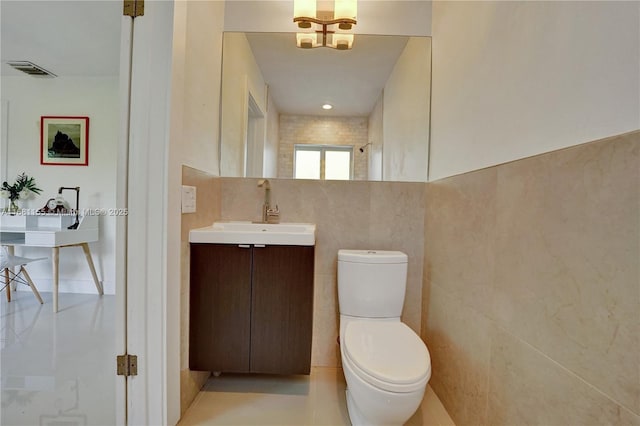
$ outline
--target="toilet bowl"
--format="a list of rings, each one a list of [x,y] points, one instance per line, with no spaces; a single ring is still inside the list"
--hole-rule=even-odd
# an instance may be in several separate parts
[[[409,327],[398,321],[389,322],[356,320],[349,322],[342,340],[341,349],[343,369],[347,383],[347,402],[350,418],[353,425],[401,425],[413,415],[422,402],[427,382],[431,377],[430,358],[426,346]]]
[[[352,250],[340,250],[338,257],[338,281],[340,312],[340,346],[343,369],[347,385],[347,406],[352,425],[401,425],[411,417],[420,405],[431,374],[431,363],[427,347],[413,330],[400,321],[406,285],[407,256],[400,252]]]

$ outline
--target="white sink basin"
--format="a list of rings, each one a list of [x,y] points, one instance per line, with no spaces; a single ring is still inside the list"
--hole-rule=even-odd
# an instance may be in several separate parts
[[[293,223],[267,224],[247,222],[215,222],[212,226],[191,230],[189,237],[189,241],[193,243],[250,244],[279,245],[292,245],[311,246],[315,245],[316,224],[306,223]]]

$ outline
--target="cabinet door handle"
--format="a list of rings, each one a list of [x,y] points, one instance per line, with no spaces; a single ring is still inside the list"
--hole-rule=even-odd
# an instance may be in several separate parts
[[[243,248],[249,248],[252,247],[248,244],[239,244],[238,247]]]
[[[263,244],[254,244],[254,247],[257,248],[263,248],[266,246]]]

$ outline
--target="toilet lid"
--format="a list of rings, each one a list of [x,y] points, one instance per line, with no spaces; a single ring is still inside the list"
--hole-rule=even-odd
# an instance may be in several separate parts
[[[338,252],[338,260],[344,262],[372,264],[406,264],[408,259],[407,255],[405,253],[398,251],[372,250],[354,250],[340,249]]]
[[[364,372],[380,381],[393,384],[411,384],[424,380],[426,376],[430,374],[430,357],[426,346],[420,338],[408,326],[401,322],[363,321],[356,321],[348,324],[345,331],[344,344],[349,359]]]

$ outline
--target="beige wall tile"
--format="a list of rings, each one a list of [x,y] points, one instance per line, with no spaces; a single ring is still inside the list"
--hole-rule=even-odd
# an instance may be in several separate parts
[[[322,274],[335,273],[337,262],[337,253],[339,249],[362,248],[367,248],[369,243],[368,238],[369,221],[370,213],[368,208],[370,200],[369,183],[365,182],[317,182],[318,186],[314,190],[300,194],[301,198],[297,200],[291,200],[292,204],[303,203],[311,203],[314,213],[314,221],[317,225],[317,242],[316,247],[318,251],[317,266]],[[289,181],[288,184],[295,184],[295,181]],[[356,206],[366,206],[360,209]]]
[[[640,215],[638,190],[640,181],[640,138],[623,137],[564,150],[501,166],[498,173],[498,230],[496,280],[495,317],[504,328],[535,347],[624,405],[640,414],[640,297],[639,255]]]
[[[408,270],[407,287],[402,320],[420,335],[421,323],[422,268],[424,253],[424,183],[406,183],[378,182],[370,186],[371,193],[369,215],[369,236],[370,248],[377,249],[402,251],[408,255]]]
[[[429,383],[457,425],[482,425],[487,424],[486,412],[489,381],[489,366],[491,350],[490,332],[492,323],[484,315],[462,303],[458,295],[454,295],[432,283],[430,291],[430,305],[425,338],[431,357],[432,376]]]
[[[496,328],[492,334],[492,348],[490,377],[489,412],[488,423],[493,425],[640,425],[640,417],[622,407],[566,369],[543,354],[508,333]]]
[[[428,195],[425,243],[428,259],[425,263],[429,269],[431,281],[460,299],[464,303],[485,314],[491,311],[492,291],[494,268],[494,253],[496,206],[496,168],[491,168],[470,173],[428,184]]]
[[[426,184],[426,195],[423,306],[423,334],[434,359],[432,385],[457,423],[474,422],[467,407],[491,396],[489,418],[479,417],[474,423],[505,424],[637,424],[640,411],[640,271],[638,264],[640,257],[640,131]],[[486,347],[489,343],[491,358],[490,387],[472,386],[479,394],[466,395],[468,377],[482,378],[486,373]],[[461,333],[459,322],[474,330],[469,336]],[[500,328],[493,342],[488,329]],[[537,366],[527,368],[528,359]]]
[[[423,223],[425,234],[425,240],[423,258],[422,291],[421,294],[421,308],[422,312],[421,317],[421,338],[426,341],[427,319],[429,314],[430,298],[431,277],[430,270],[430,263],[428,242],[427,221],[430,216],[428,213],[431,200],[430,195],[431,185],[427,184],[424,187],[423,194],[425,206],[425,211]]]
[[[337,341],[339,334],[339,324],[338,301],[336,274],[315,274],[314,303],[314,312],[312,352],[312,366],[327,366],[332,367],[341,365],[339,344],[338,346]]]
[[[192,371],[187,369],[180,371],[180,380],[181,392],[180,396],[181,410],[181,416],[185,414],[186,411],[191,405],[211,374],[210,372]]]
[[[182,184],[196,187],[197,206],[196,213],[183,214],[181,224],[181,286],[180,290],[181,320],[181,333],[180,337],[181,351],[180,363],[181,367],[180,382],[181,404],[181,415],[187,409],[209,376],[210,372],[202,372],[190,371],[188,366],[189,342],[189,240],[189,231],[193,229],[208,226],[220,217],[221,211],[221,188],[219,179],[191,167],[183,166],[182,171]]]
[[[259,179],[229,178],[220,178],[222,203],[221,204],[221,220],[258,221],[262,220],[262,208],[265,198],[265,190],[257,185]],[[272,200],[275,201],[272,195]]]
[[[423,401],[421,405],[416,412],[405,424],[405,426],[455,426],[455,424],[438,398],[431,387],[427,385]]]

